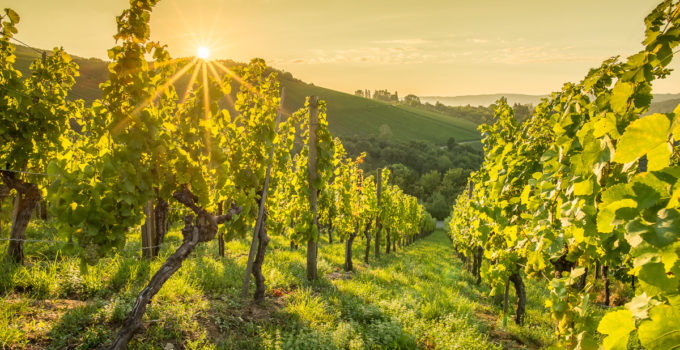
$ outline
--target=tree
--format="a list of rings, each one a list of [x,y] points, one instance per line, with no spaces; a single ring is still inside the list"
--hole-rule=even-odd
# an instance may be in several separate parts
[[[403,102],[410,106],[420,106],[421,104],[420,98],[418,96],[412,94],[406,95]]]

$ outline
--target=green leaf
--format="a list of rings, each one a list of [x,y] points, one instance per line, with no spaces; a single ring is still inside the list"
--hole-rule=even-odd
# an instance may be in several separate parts
[[[649,262],[641,266],[641,268],[638,275],[642,288],[648,295],[653,296],[663,293],[665,291],[671,291],[676,287],[677,283],[667,277],[663,262]]]
[[[650,297],[648,297],[646,293],[642,293],[634,298],[629,302],[625,304],[626,307],[632,314],[636,319],[644,319],[648,318],[648,312],[650,301],[653,299]]]
[[[637,202],[631,199],[624,199],[615,202],[603,208],[598,212],[597,219],[597,223],[598,231],[604,233],[609,233],[613,231],[615,225],[620,222],[615,221],[616,215],[617,210],[624,208],[637,208]]]
[[[619,82],[612,90],[612,96],[610,102],[613,111],[618,114],[622,114],[626,112],[628,105],[630,99],[634,92],[634,86],[632,83],[624,82]]]
[[[7,8],[6,7],[5,11],[11,22],[12,22],[15,24],[19,23],[20,19],[20,17],[14,10]]]
[[[620,163],[628,163],[634,161],[644,155],[649,154],[650,161],[648,167],[648,171],[659,170],[664,163],[667,165],[667,160],[670,155],[670,150],[666,147],[661,147],[668,143],[668,139],[670,128],[670,122],[667,116],[663,114],[656,113],[637,120],[631,123],[626,129],[623,135],[617,145],[614,161]]]
[[[648,349],[677,349],[680,345],[680,311],[668,305],[658,305],[650,310],[650,320],[644,321],[640,324],[638,331],[639,338],[642,345]]]
[[[591,195],[593,192],[593,184],[592,179],[587,179],[589,180],[582,181],[574,184],[574,195],[580,196],[584,196]]]
[[[674,209],[662,209],[657,214],[657,220],[654,226],[653,234],[642,234],[646,241],[658,247],[664,247],[676,241],[680,236],[680,213]]]
[[[616,350],[620,349],[624,350],[627,349],[627,344],[629,335],[635,328],[635,324],[632,313],[628,310],[617,310],[619,311],[609,312],[603,317],[598,326],[597,331],[607,335],[602,344],[605,349],[609,349]]]

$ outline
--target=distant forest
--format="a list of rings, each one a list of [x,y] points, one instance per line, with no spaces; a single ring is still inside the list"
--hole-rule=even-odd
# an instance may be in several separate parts
[[[450,213],[451,204],[455,199],[465,188],[470,172],[478,169],[482,162],[483,155],[479,145],[459,144],[451,137],[445,145],[439,145],[426,141],[413,141],[407,142],[386,140],[373,137],[367,138],[347,137],[342,140],[349,154],[354,157],[366,151],[364,170],[373,173],[375,169],[386,167],[391,170],[391,181],[409,194],[418,197],[429,212],[435,217],[441,220]]]

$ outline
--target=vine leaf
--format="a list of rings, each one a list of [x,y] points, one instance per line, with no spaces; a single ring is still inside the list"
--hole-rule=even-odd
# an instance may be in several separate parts
[[[667,116],[659,113],[655,113],[632,122],[626,129],[617,146],[614,161],[620,163],[628,163],[636,160],[646,154],[648,155],[648,171],[659,170],[668,165],[671,153],[670,145],[668,143],[668,138],[670,131],[671,123]]]
[[[643,346],[648,349],[672,349],[677,348],[680,343],[680,310],[668,305],[658,305],[650,310],[650,320],[644,321],[640,324],[638,331],[640,341]]]
[[[631,311],[625,310],[626,309],[608,313],[602,318],[597,329],[601,333],[607,335],[602,344],[605,349],[617,350],[620,349],[624,350],[627,349],[627,344],[630,332],[635,329],[635,323]]]

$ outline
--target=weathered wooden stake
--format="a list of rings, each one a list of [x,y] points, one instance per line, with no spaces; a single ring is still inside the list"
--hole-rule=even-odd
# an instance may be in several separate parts
[[[377,185],[377,202],[378,214],[376,217],[376,226],[375,249],[375,258],[378,259],[380,255],[380,234],[382,226],[381,227],[380,216],[381,199],[382,183],[382,171],[379,167],[377,170],[377,179],[376,177]]]
[[[309,96],[309,123],[308,166],[309,172],[308,176],[310,195],[310,208],[313,214],[313,224],[318,228],[317,199],[317,190],[314,185],[318,176],[317,161],[317,139],[318,117],[318,98],[315,96]],[[318,278],[317,267],[318,246],[317,237],[308,237],[307,244],[307,248],[306,271],[308,280],[314,280]]]
[[[156,242],[155,236],[156,234],[154,204],[153,200],[149,200],[146,204],[144,208],[144,212],[146,216],[145,224],[141,227],[142,241],[142,256],[149,259],[153,258],[154,241]]]

